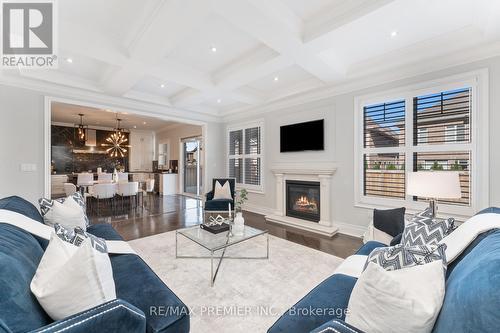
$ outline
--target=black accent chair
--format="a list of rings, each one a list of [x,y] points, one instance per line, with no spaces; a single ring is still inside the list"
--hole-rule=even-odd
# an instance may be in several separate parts
[[[212,185],[212,190],[206,194],[206,200],[205,204],[204,209],[206,213],[224,213],[228,211],[228,204],[231,203],[231,210],[234,211],[235,187],[236,183],[235,182],[235,178],[214,178]],[[231,200],[227,199],[214,199],[215,186],[217,181],[223,186],[226,182],[229,182],[232,198]]]

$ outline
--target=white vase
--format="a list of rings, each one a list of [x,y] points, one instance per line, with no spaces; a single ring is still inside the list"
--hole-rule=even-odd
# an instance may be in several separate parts
[[[244,219],[241,212],[237,212],[235,217],[234,219],[233,234],[238,235],[243,235],[244,231]]]

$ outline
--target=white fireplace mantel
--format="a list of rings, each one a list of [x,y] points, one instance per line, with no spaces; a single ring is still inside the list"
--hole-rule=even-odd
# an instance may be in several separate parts
[[[308,175],[332,175],[336,172],[337,167],[335,163],[323,162],[309,162],[307,163],[300,162],[296,163],[282,163],[271,166],[271,170],[275,175],[282,174]]]
[[[282,163],[271,166],[271,170],[276,178],[276,197],[277,209],[275,214],[266,216],[266,220],[272,222],[290,226],[301,229],[329,236],[333,236],[339,229],[333,225],[331,207],[331,179],[337,168],[335,163],[329,162],[300,162],[296,163]],[[321,202],[319,223],[304,220],[286,216],[286,180],[311,181],[316,181],[320,183],[320,192]]]

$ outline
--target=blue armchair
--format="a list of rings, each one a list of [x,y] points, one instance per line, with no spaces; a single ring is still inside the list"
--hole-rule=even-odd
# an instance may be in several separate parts
[[[204,208],[206,212],[211,212],[215,213],[217,212],[222,213],[228,211],[228,204],[230,203],[233,211],[234,207],[235,189],[236,183],[234,178],[214,178],[212,184],[212,190],[206,194],[206,200]],[[225,199],[214,199],[214,194],[216,182],[218,182],[223,186],[227,182],[229,182],[232,198],[231,200]]]

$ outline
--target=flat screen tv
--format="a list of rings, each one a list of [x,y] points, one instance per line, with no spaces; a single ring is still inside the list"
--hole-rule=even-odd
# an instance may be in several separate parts
[[[280,128],[280,152],[293,152],[313,150],[324,150],[324,119],[313,121],[282,126]]]

